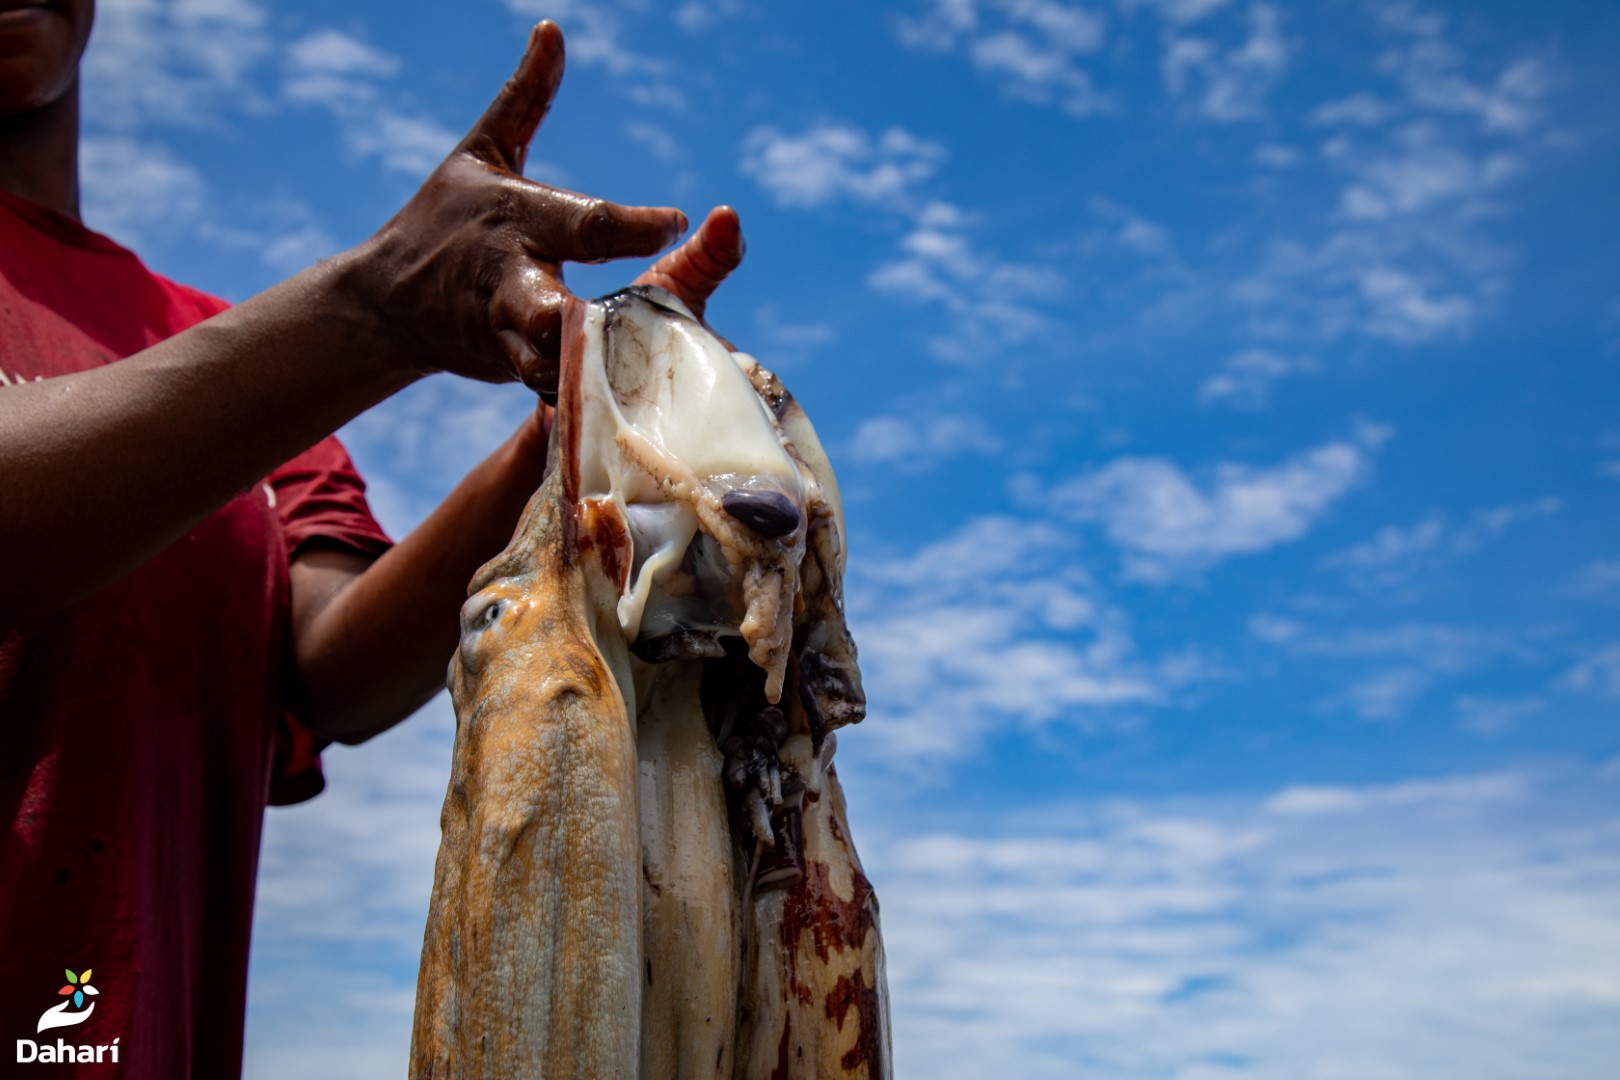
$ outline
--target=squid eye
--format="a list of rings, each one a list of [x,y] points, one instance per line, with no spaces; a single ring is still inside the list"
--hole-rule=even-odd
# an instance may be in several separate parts
[[[789,497],[780,492],[756,490],[734,490],[721,497],[722,508],[732,517],[767,539],[776,539],[792,533],[799,527],[801,519],[798,509]]]
[[[464,634],[476,635],[490,629],[498,622],[509,606],[507,598],[497,597],[475,597],[463,608],[462,629]]]
[[[509,597],[481,595],[469,599],[463,608],[461,618],[462,633],[458,656],[465,671],[476,674],[486,658],[482,654],[486,651],[482,646],[485,633],[496,628],[502,617],[510,609],[511,601]]]

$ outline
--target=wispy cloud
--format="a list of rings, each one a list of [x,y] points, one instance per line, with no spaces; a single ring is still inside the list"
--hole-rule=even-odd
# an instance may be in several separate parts
[[[1545,790],[1519,774],[1484,774],[1406,780],[1363,787],[1292,785],[1250,803],[1072,803],[1014,820],[954,829],[891,828],[877,844],[861,836],[883,898],[899,1071],[949,1080],[1008,1073],[1031,1078],[1253,1080],[1360,1077],[1414,1080],[1430,1075],[1579,1077],[1599,1074],[1614,1051],[1606,1026],[1579,1019],[1620,1009],[1620,933],[1616,932],[1620,875],[1612,822],[1572,824]]]
[[[1326,629],[1310,626],[1297,620],[1270,614],[1258,614],[1249,621],[1250,632],[1261,641],[1281,647],[1297,655],[1344,659],[1396,661],[1442,673],[1457,673],[1473,669],[1492,659],[1513,659],[1527,663],[1539,662],[1539,654],[1527,645],[1519,634],[1484,628],[1428,622],[1411,622],[1380,626],[1336,626]]]
[[[1373,673],[1353,680],[1343,692],[1323,702],[1323,707],[1331,710],[1348,709],[1364,720],[1392,720],[1404,715],[1434,683],[1434,675],[1428,671],[1412,667],[1397,667]]]
[[[86,116],[96,127],[126,132],[148,125],[206,126],[235,110],[252,107],[263,99],[251,72],[278,47],[266,8],[253,0],[126,0],[98,6],[94,34],[83,65]]]
[[[867,278],[872,287],[908,302],[937,304],[952,316],[948,329],[927,339],[930,352],[943,361],[966,365],[978,363],[1008,346],[1028,341],[1049,324],[1038,303],[1055,298],[1063,287],[1063,278],[1049,266],[1003,261],[970,238],[970,219],[957,205],[932,201],[918,213],[909,232],[901,239],[899,256],[877,267]]]
[[[917,185],[934,175],[946,152],[942,146],[895,126],[874,137],[852,125],[824,122],[792,135],[769,125],[754,129],[743,142],[741,171],[754,180],[782,206],[810,208],[845,199],[906,211],[917,208]]]
[[[1081,59],[1100,51],[1106,40],[1106,20],[1099,12],[1053,0],[931,0],[923,14],[895,19],[898,41],[911,48],[961,55],[1011,97],[1043,105],[1053,105],[1079,118],[1114,108],[1114,98],[1099,91]]]
[[[1224,462],[1207,471],[1207,480],[1190,477],[1179,465],[1162,458],[1123,457],[1059,485],[1052,493],[1053,502],[1071,519],[1098,524],[1124,553],[1127,576],[1161,582],[1196,573],[1231,557],[1259,552],[1300,538],[1345,494],[1369,476],[1377,449],[1390,435],[1389,429],[1364,424],[1352,437],[1305,451],[1275,466],[1260,467]]]
[[[970,454],[996,454],[1002,449],[1002,442],[992,435],[982,419],[976,416],[926,411],[917,417],[894,415],[872,417],[862,421],[851,440],[847,455],[851,461],[895,467],[905,471],[923,471],[934,468],[955,456]]]
[[[296,807],[269,812],[255,910],[251,1014],[245,1075],[258,1078],[337,1073],[360,1080],[382,1080],[406,1073],[416,970],[439,838],[438,813],[445,794],[454,729],[448,698],[441,695],[413,720],[356,750],[337,748],[324,754],[329,787],[317,800]]]
[[[495,386],[449,376],[438,376],[417,383],[393,397],[385,410],[371,410],[352,421],[339,432],[370,484],[369,497],[374,513],[392,536],[400,536],[412,529],[465,474],[511,435],[537,403],[536,398],[508,386]]]
[[[202,215],[210,200],[208,185],[200,171],[156,142],[117,135],[96,135],[82,139],[79,163],[83,188],[83,215],[88,225],[134,246],[164,231],[189,225]]]
[[[1598,597],[1620,595],[1620,558],[1589,561],[1576,570],[1569,583],[1569,591],[1577,596]]]
[[[1620,698],[1620,640],[1589,651],[1585,658],[1568,670],[1559,681],[1560,688],[1569,690],[1594,693],[1609,698]]]
[[[875,135],[844,123],[821,122],[793,135],[771,125],[754,129],[743,142],[740,168],[784,207],[808,209],[844,204],[877,208],[905,226],[894,255],[873,269],[867,279],[872,287],[909,303],[937,306],[950,317],[943,331],[925,339],[932,355],[946,362],[971,365],[1030,338],[1049,324],[1039,306],[1059,294],[1064,280],[1048,263],[1022,263],[1005,260],[976,240],[974,216],[957,205],[925,194],[946,156],[944,146],[895,126]]]
[[[461,135],[423,113],[404,109],[396,104],[400,95],[385,90],[388,81],[401,70],[400,60],[349,34],[329,28],[313,32],[287,48],[282,93],[288,102],[324,108],[340,123],[348,150],[360,159],[376,159],[384,168],[415,178],[425,177],[455,146]]]
[[[1531,131],[1542,119],[1543,101],[1555,83],[1552,70],[1542,56],[1532,55],[1516,59],[1493,77],[1481,80],[1469,74],[1466,54],[1444,37],[1445,20],[1438,16],[1419,16],[1410,6],[1390,4],[1380,9],[1383,22],[1403,39],[1383,55],[1382,66],[1399,79],[1411,101],[1420,107],[1459,114],[1475,120],[1484,131],[1519,135]]]
[[[1482,736],[1497,736],[1509,733],[1545,711],[1546,703],[1541,696],[1494,697],[1462,694],[1456,701],[1459,723],[1463,730]]]
[[[1418,574],[1430,572],[1460,557],[1474,553],[1515,525],[1561,512],[1562,500],[1549,496],[1540,499],[1475,510],[1462,524],[1453,525],[1438,511],[1409,526],[1385,526],[1367,540],[1323,557],[1321,566],[1342,571],[1351,583],[1361,588],[1387,588],[1405,585]]]
[[[1295,359],[1264,349],[1246,349],[1229,356],[1223,363],[1220,371],[1205,380],[1198,390],[1199,401],[1206,405],[1221,405],[1244,410],[1260,410],[1269,406],[1272,387],[1278,381],[1290,375],[1318,370],[1315,362],[1308,358]]]
[[[962,759],[999,728],[1028,732],[1054,725],[1086,729],[1118,723],[1120,708],[1165,702],[1174,681],[1164,669],[1139,657],[1124,615],[1107,602],[1079,564],[1074,537],[1055,525],[1023,518],[991,516],[972,519],[948,536],[903,557],[884,559],[867,555],[850,586],[850,607],[872,711],[868,724],[852,737],[887,749],[894,768],[920,770],[936,762]]]
[[[567,37],[568,62],[601,69],[614,78],[611,84],[641,105],[679,113],[688,107],[688,97],[679,84],[676,65],[657,50],[641,50],[630,44],[626,15],[632,24],[645,20],[646,12],[644,6],[615,0],[503,0],[507,9],[527,22],[548,18],[557,21]],[[698,17],[697,5],[689,5],[674,12],[676,21],[689,31]],[[726,4],[701,5],[702,16],[718,16]]]
[[[1247,9],[1247,34],[1241,43],[1225,48],[1210,38],[1172,31],[1167,40],[1161,69],[1168,94],[1189,103],[1196,116],[1218,122],[1255,120],[1265,117],[1265,98],[1286,72],[1291,48],[1282,33],[1280,10],[1270,4],[1254,3]]]
[[[1363,813],[1368,811],[1421,806],[1448,806],[1517,801],[1529,793],[1526,778],[1520,774],[1504,773],[1449,778],[1438,780],[1411,780],[1393,784],[1355,787],[1302,785],[1285,788],[1266,801],[1263,807],[1265,813],[1283,816]]]

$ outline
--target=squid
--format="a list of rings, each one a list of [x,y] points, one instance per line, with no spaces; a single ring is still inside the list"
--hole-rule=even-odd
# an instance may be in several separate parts
[[[838,730],[864,718],[865,700],[841,594],[847,544],[837,483],[809,419],[780,381],[750,356],[731,351],[671,293],[638,285],[567,309],[549,471],[505,550],[477,572],[461,615],[461,640],[448,677],[458,722],[417,990],[409,1070],[415,1080],[595,1078],[889,1078],[891,1057],[885,965],[877,899],[857,857],[834,761]]]

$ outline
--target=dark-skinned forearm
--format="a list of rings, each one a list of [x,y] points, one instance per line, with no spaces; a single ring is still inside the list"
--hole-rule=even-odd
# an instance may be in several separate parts
[[[91,371],[0,389],[0,558],[23,571],[0,575],[0,624],[15,624],[89,595],[125,574],[180,537],[218,507],[345,422],[415,379],[416,371],[385,350],[382,319],[351,287],[356,256],[351,252],[327,261],[220,315],[124,360]]]
[[[437,509],[403,540],[356,576],[343,577],[343,560],[300,559],[294,566],[294,644],[301,694],[300,717],[321,736],[348,743],[360,742],[408,717],[444,685],[446,666],[458,642],[460,609],[473,573],[508,542],[524,507],[543,479],[549,426],[538,412],[512,437],[466,476]],[[299,596],[316,594],[306,613],[297,610]],[[324,575],[337,587],[329,590],[320,586]]]

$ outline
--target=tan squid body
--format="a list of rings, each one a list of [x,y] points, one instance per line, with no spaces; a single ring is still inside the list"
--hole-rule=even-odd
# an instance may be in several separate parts
[[[837,728],[860,721],[866,708],[842,602],[845,537],[836,482],[812,427],[789,393],[748,355],[730,352],[671,294],[637,286],[569,309],[549,473],[507,549],[474,578],[450,675],[458,727],[418,986],[410,1065],[414,1080],[589,1078],[886,1078],[891,1076],[885,971],[876,898],[856,856],[832,759]]]

